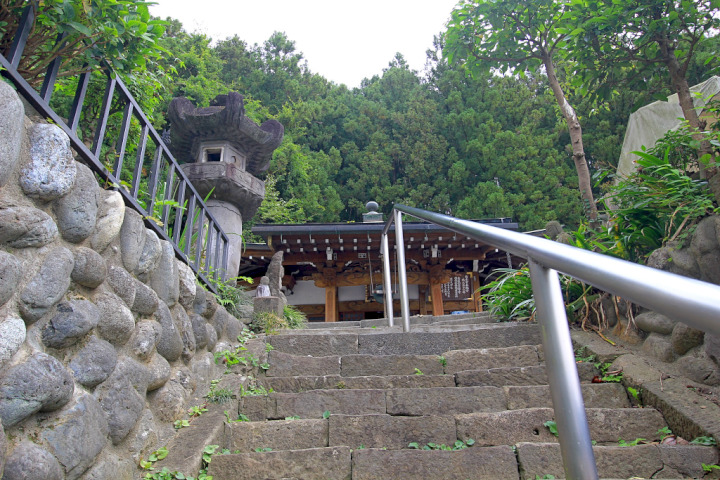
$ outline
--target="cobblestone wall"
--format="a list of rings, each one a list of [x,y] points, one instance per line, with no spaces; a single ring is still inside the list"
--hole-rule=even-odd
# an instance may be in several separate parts
[[[213,362],[213,350],[224,348],[239,335],[242,325],[198,285],[190,268],[175,258],[172,246],[145,227],[141,215],[125,206],[119,192],[101,189],[89,168],[74,160],[67,136],[55,125],[31,121],[25,114],[23,104],[10,86],[0,80],[0,476],[4,479],[132,479],[139,461],[173,435],[172,421],[183,416],[188,405],[202,396],[209,381],[223,373]]]

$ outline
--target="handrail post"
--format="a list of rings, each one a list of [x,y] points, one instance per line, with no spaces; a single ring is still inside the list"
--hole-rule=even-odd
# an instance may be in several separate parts
[[[385,303],[385,314],[388,321],[388,327],[394,327],[394,318],[392,291],[390,255],[388,236],[387,232],[383,232],[381,236],[381,250],[383,257],[383,279]]]
[[[591,441],[566,313],[558,275],[556,271],[545,267],[528,257],[530,274],[538,319],[541,327],[545,360],[555,415],[566,478],[581,480],[597,480],[598,476]]]
[[[406,269],[404,249],[405,249],[404,243],[402,223],[402,212],[394,208],[393,212],[396,234],[396,256],[398,264],[398,281],[400,292],[401,309],[403,325],[403,332],[410,332],[409,311],[409,306]]]

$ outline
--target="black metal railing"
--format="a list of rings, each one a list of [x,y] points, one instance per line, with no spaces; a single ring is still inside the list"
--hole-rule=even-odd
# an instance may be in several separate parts
[[[63,94],[54,96],[59,69],[63,59],[59,57],[50,63],[43,76],[42,86],[38,92],[18,71],[28,37],[35,21],[35,9],[31,6],[25,9],[9,50],[0,56],[0,72],[38,113],[60,127],[68,136],[77,157],[97,174],[106,187],[116,190],[121,194],[126,205],[143,215],[146,225],[174,246],[176,256],[186,262],[209,288],[216,291],[210,280],[225,280],[227,276],[226,268],[228,257],[228,238],[161,138],[124,83],[115,75],[107,62],[103,62],[103,69],[87,69],[77,77],[64,82]],[[103,99],[101,101],[85,102],[89,92]],[[68,115],[64,118],[56,112],[64,107]],[[59,34],[56,42],[63,43],[64,37]]]

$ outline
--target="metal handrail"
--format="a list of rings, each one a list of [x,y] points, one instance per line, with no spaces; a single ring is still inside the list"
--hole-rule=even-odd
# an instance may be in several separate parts
[[[113,74],[110,66],[104,61],[107,82],[92,148],[87,147],[77,133],[91,74],[89,70],[80,75],[73,103],[67,119],[55,112],[50,102],[62,58],[51,62],[46,71],[40,92],[36,91],[21,75],[17,69],[24,51],[26,41],[35,21],[35,12],[32,4],[24,10],[7,57],[0,53],[0,74],[9,80],[23,97],[37,112],[57,125],[68,135],[72,148],[84,163],[122,195],[125,204],[143,215],[146,226],[150,228],[162,239],[173,245],[176,256],[188,264],[208,288],[216,292],[212,279],[225,280],[228,257],[229,239],[183,171],[128,89],[118,77]],[[119,138],[115,142],[116,152],[111,170],[101,160],[102,147],[109,134],[107,128],[112,101],[119,102],[124,108]],[[121,187],[121,173],[130,131],[130,125],[134,118],[141,130],[132,179],[128,189]],[[149,192],[146,205],[142,205],[139,188],[143,171],[143,162],[149,142],[155,146],[147,179]],[[179,209],[174,221],[170,221],[170,208],[168,203],[175,201],[180,207],[187,201],[185,221]],[[159,200],[163,203],[160,219],[153,219],[154,203]],[[181,231],[184,231],[184,246],[181,246]],[[59,35],[57,42],[62,43],[65,36]],[[208,242],[203,245],[204,237]],[[164,186],[164,192],[158,186]]]
[[[391,224],[395,224],[398,263],[403,266],[400,256],[404,249],[402,234],[402,213],[438,225],[527,259],[529,267],[538,320],[541,328],[545,359],[554,410],[561,413],[555,414],[566,478],[594,480],[598,478],[563,298],[557,271],[704,331],[716,335],[720,335],[720,286],[715,285],[548,240],[402,205],[396,204],[383,230],[382,239],[385,273],[386,314],[392,327],[393,317],[387,246],[387,237]],[[399,275],[403,328],[406,332],[410,330],[407,296],[407,283],[404,275]]]

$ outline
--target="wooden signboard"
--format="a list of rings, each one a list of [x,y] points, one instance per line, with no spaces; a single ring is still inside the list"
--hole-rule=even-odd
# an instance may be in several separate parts
[[[441,285],[443,301],[472,300],[473,298],[474,285],[472,273],[469,272],[465,273],[452,274],[450,281]]]

